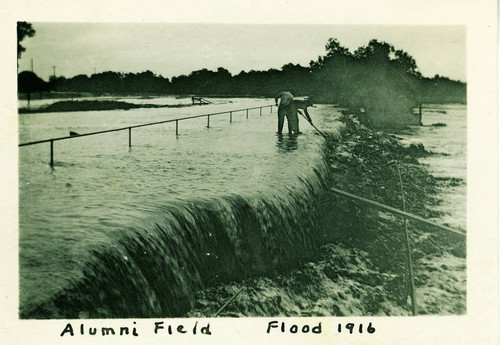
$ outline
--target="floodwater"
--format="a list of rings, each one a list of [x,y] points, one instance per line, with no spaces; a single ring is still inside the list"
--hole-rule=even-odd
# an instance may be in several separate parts
[[[56,141],[54,145],[54,168],[49,167],[49,143],[19,147],[20,207],[20,311],[22,318],[162,316],[176,315],[190,302],[186,295],[221,276],[224,270],[236,276],[244,268],[252,271],[249,262],[258,262],[257,258],[269,256],[255,271],[278,263],[279,249],[288,252],[297,241],[306,249],[309,243],[305,232],[311,229],[312,216],[308,205],[304,206],[299,196],[318,191],[323,173],[323,138],[302,120],[300,136],[276,135],[276,109],[263,108],[261,115],[258,109],[238,112],[227,114],[210,117],[210,129],[206,117],[179,122],[179,137],[175,136],[175,123],[132,129],[132,148],[128,148],[128,131]],[[275,100],[253,99],[217,100],[215,104],[182,108],[30,114],[19,115],[19,143],[68,136],[70,131],[85,133],[195,115],[270,105]],[[259,234],[242,244],[238,236],[238,223]],[[221,268],[209,277],[205,270],[232,260],[241,266]],[[128,292],[135,290],[138,307],[122,306]],[[268,232],[282,223],[295,233],[282,232],[279,239]],[[329,122],[318,118],[323,107],[310,110],[313,119]],[[178,99],[156,99],[155,103],[176,104]],[[159,296],[161,291],[174,290],[171,296]],[[220,248],[220,242],[225,243],[227,253]],[[256,244],[257,239],[269,245]],[[303,212],[310,212],[297,220]]]
[[[283,267],[289,271],[308,258],[308,253],[318,250],[318,197],[324,188],[329,165],[324,161],[323,139],[302,119],[300,136],[276,135],[276,109],[263,108],[261,115],[258,109],[233,113],[231,124],[229,114],[211,116],[209,129],[206,117],[179,122],[179,137],[175,136],[175,123],[132,129],[132,148],[126,131],[54,142],[54,168],[49,167],[49,143],[19,148],[20,184],[20,314],[22,318],[155,317],[182,316],[194,308],[196,292],[216,286],[231,290],[233,283],[260,276],[258,290],[239,295],[240,304],[246,306],[236,316],[274,315],[276,307],[282,315],[363,315],[367,312],[358,295],[387,299],[376,289],[351,281],[348,274],[335,283],[320,274],[323,266],[347,266],[350,273],[380,277],[383,273],[371,272],[361,251],[332,244],[326,246],[327,259],[309,264],[317,274],[314,296],[322,296],[327,289],[334,298],[319,298],[311,302],[307,298],[286,296],[267,276],[269,272]],[[466,106],[444,105],[424,108],[423,125],[399,135],[407,144],[419,142],[434,154],[419,160],[432,174],[452,183],[443,183],[438,207],[443,215],[434,221],[465,230],[466,226]],[[19,142],[24,142],[68,136],[69,132],[85,133],[195,115],[270,105],[275,100],[255,99],[215,99],[214,104],[195,107],[63,113],[26,114],[19,116]],[[417,289],[422,313],[462,313],[465,309],[465,259],[448,254],[419,264],[428,281]],[[308,110],[316,125],[326,132],[338,129],[334,118],[339,109],[321,105]],[[161,104],[177,104],[190,101],[171,98],[149,100],[129,99],[125,101]],[[407,315],[405,310],[386,302],[386,315]],[[286,281],[285,286],[301,285],[301,275]],[[234,284],[234,295],[241,286]],[[431,126],[440,122],[447,126]]]
[[[213,315],[232,297],[238,296],[218,315],[228,317],[257,316],[360,316],[375,315],[398,316],[411,315],[410,304],[401,303],[393,281],[403,282],[397,276],[373,265],[373,257],[355,244],[347,242],[325,244],[320,250],[319,257],[287,272],[219,285],[199,293],[197,307],[186,315],[193,317]],[[438,211],[439,216],[432,220],[437,223],[449,225],[465,233],[466,225],[466,106],[442,105],[423,108],[423,126],[415,126],[396,134],[408,145],[412,143],[422,143],[432,154],[420,159],[420,163],[425,165],[429,172],[439,179]],[[466,313],[467,305],[466,259],[462,253],[453,254],[446,250],[429,250],[426,240],[430,233],[413,234],[414,266],[418,314],[453,315]],[[396,248],[390,246],[386,260],[394,260],[393,254]],[[436,243],[437,248],[444,249],[449,243]],[[350,229],[354,233],[363,229]],[[333,112],[325,107],[324,112]],[[445,125],[431,126],[437,123]],[[322,123],[320,129],[327,124]]]
[[[435,176],[447,180],[452,180],[454,183],[449,183],[442,187],[440,195],[442,203],[435,207],[443,214],[436,221],[465,231],[466,227],[467,173],[467,107],[463,105],[428,105],[423,109],[422,120],[423,126],[413,127],[410,134],[404,135],[404,142],[408,144],[413,143],[422,143],[427,151],[434,153],[418,160]]]
[[[467,118],[467,107],[463,105],[427,105],[423,110],[422,118],[423,126],[412,128],[409,134],[404,135],[406,143],[422,143],[427,151],[433,152],[429,156],[419,159],[420,163],[425,165],[429,172],[436,177],[441,179],[439,195],[440,203],[434,206],[440,214],[434,221],[438,223],[450,226],[466,235],[467,229]],[[419,268],[416,273],[419,280],[427,282],[416,288],[419,304],[419,314],[463,314],[467,311],[466,288],[467,284],[466,265],[466,257],[461,255],[457,256],[450,253],[444,253],[440,256],[427,257],[416,263]]]
[[[123,96],[119,97],[115,96],[85,96],[87,97],[63,98],[51,98],[31,100],[28,106],[28,100],[18,100],[18,108],[30,108],[35,109],[49,105],[61,101],[94,101],[98,100],[127,102],[135,104],[148,104],[178,106],[186,106],[192,104],[191,97],[140,97],[141,98]],[[228,102],[228,100],[218,99],[212,99],[212,103],[223,103]]]

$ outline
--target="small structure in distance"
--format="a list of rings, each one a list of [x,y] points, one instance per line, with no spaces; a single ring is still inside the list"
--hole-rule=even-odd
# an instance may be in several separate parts
[[[192,103],[193,105],[196,104],[202,105],[205,104],[209,104],[213,103],[201,97],[192,96],[191,99],[192,99]]]

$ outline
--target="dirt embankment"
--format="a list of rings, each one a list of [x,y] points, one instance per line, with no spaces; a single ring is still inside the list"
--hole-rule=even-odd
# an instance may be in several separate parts
[[[198,292],[196,308],[188,316],[213,316],[223,303],[239,292],[238,296],[218,315],[232,317],[253,316],[406,315],[410,314],[409,285],[407,276],[404,227],[401,217],[327,191],[324,196],[322,226],[326,243],[315,260],[289,272],[275,272],[270,275],[217,286]],[[453,179],[435,178],[418,162],[417,158],[432,154],[421,145],[403,146],[395,136],[371,130],[361,125],[353,114],[346,113],[339,119],[344,125],[342,139],[331,136],[327,141],[327,158],[331,167],[331,186],[400,209],[402,201],[397,164],[401,172],[407,211],[425,218],[440,217],[434,206],[440,203],[439,188],[458,182]],[[418,314],[463,314],[466,310],[466,289],[465,238],[444,232],[433,227],[409,220],[408,227],[410,233]]]

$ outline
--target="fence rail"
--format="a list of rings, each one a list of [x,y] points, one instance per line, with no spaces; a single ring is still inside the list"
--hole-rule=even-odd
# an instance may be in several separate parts
[[[229,122],[232,123],[232,119],[233,113],[246,111],[246,117],[248,120],[248,111],[258,109],[261,117],[262,113],[262,108],[270,108],[270,112],[272,113],[272,109],[274,105],[267,105],[265,106],[255,107],[242,109],[232,110],[214,113],[197,115],[161,121],[142,124],[123,127],[100,131],[87,133],[54,138],[47,139],[23,143],[18,144],[18,147],[30,146],[45,143],[50,143],[50,165],[54,166],[54,142],[59,141],[73,139],[88,136],[108,133],[128,130],[129,136],[129,147],[132,147],[132,129],[175,122],[176,126],[175,131],[177,136],[179,133],[179,121],[205,117],[207,117],[207,128],[210,128],[210,116],[215,116],[225,114],[229,114],[230,116]]]

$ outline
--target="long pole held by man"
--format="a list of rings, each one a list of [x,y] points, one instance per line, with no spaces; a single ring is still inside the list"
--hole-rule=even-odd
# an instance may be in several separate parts
[[[313,106],[310,96],[300,100],[294,99],[293,92],[293,88],[289,91],[284,91],[278,94],[275,98],[275,102],[278,107],[278,134],[282,134],[285,115],[287,119],[289,131],[289,134],[295,133],[296,134],[300,134],[299,127],[299,123],[297,114],[300,113],[311,125],[316,131],[326,139],[325,134],[320,131],[313,123],[311,118],[306,108]],[[281,100],[278,106],[278,99]],[[301,108],[304,112],[302,114]]]

